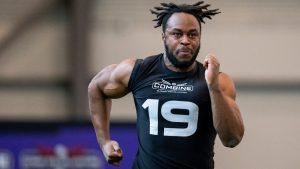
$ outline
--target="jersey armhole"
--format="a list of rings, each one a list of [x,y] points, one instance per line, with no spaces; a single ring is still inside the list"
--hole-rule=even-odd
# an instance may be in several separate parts
[[[135,85],[139,70],[141,66],[142,59],[137,59],[135,63],[134,67],[130,76],[128,84],[128,89],[129,87],[130,91],[132,91],[134,86]]]

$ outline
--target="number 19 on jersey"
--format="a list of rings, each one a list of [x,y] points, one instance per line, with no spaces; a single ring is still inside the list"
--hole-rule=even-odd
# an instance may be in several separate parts
[[[168,136],[187,137],[192,135],[196,132],[197,128],[199,109],[197,105],[195,103],[186,101],[180,101],[172,100],[166,102],[162,104],[160,111],[161,114],[164,119],[170,122],[188,123],[186,128],[164,128],[163,134],[164,136]],[[159,100],[157,99],[148,99],[143,103],[142,107],[145,109],[148,109],[149,116],[150,126],[149,125],[151,135],[158,135],[158,130],[159,122],[158,124],[159,106]],[[189,114],[173,114],[172,111],[174,109],[178,109],[187,110]]]

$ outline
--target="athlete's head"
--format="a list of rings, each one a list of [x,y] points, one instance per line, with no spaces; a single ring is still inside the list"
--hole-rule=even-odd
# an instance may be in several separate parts
[[[203,18],[207,18],[211,19],[211,16],[215,15],[219,13],[218,9],[208,10],[209,5],[203,5],[204,1],[202,1],[192,5],[183,4],[179,5],[172,3],[161,3],[161,7],[154,7],[155,10],[150,10],[152,14],[156,14],[156,19],[152,20],[157,22],[155,28],[162,26],[162,37],[164,42],[165,50],[166,55],[170,61],[173,65],[179,68],[186,68],[192,65],[197,57],[198,53],[200,49],[201,27],[201,23],[205,23]]]

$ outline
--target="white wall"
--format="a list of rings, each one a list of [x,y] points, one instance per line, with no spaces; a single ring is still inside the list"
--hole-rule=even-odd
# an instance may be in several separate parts
[[[300,107],[299,103],[300,97],[300,92],[288,91],[282,92],[259,91],[240,91],[239,93],[238,102],[242,111],[245,124],[245,135],[240,145],[233,149],[229,149],[222,146],[219,139],[217,139],[216,146],[216,154],[215,158],[216,162],[216,169],[278,169],[297,169],[300,165],[299,156],[298,154],[300,150],[300,112],[299,114]]]

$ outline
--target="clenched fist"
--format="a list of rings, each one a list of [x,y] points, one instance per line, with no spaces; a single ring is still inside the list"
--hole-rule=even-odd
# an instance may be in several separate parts
[[[118,143],[119,142],[113,141],[115,140],[111,140],[107,142],[103,145],[102,150],[107,162],[110,164],[117,166],[119,165],[121,160],[122,160],[123,157],[123,153]]]
[[[205,73],[205,77],[207,84],[210,89],[218,89],[218,78],[219,74],[220,64],[215,55],[216,54],[208,54],[205,58],[203,63],[206,70]]]

